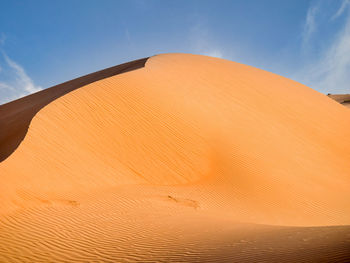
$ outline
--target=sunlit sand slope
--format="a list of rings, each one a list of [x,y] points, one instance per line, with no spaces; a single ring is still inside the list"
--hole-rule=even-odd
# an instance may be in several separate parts
[[[20,145],[7,159],[0,163],[0,175],[3,182],[0,186],[0,261],[123,261],[151,261],[250,262],[257,260],[264,262],[280,261],[301,262],[343,261],[349,259],[350,225],[350,114],[348,110],[326,96],[296,82],[252,67],[220,59],[184,54],[166,54],[148,58],[145,67],[96,81],[56,99],[40,110],[31,121],[28,131]]]
[[[52,101],[66,94],[71,91],[96,81],[112,76],[123,73],[143,67],[147,59],[148,58],[144,58],[112,67],[86,75],[66,82],[47,89],[13,101],[0,106],[0,126],[1,130],[0,137],[0,162],[7,158],[15,150],[26,135],[30,122],[37,112]]]

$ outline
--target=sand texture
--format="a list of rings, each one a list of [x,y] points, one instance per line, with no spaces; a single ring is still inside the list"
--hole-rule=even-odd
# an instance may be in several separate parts
[[[0,106],[0,152],[2,159],[0,170],[0,262],[285,262],[345,262],[350,260],[350,111],[332,99],[301,84],[277,75],[245,65],[220,59],[188,54],[163,54],[134,62],[106,74],[96,73],[71,81],[4,105]]]

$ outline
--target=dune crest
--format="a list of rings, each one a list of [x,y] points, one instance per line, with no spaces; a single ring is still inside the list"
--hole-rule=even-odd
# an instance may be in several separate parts
[[[0,175],[3,182],[0,186],[0,228],[4,231],[0,236],[0,259],[5,259],[7,254],[5,243],[9,241],[14,251],[19,249],[22,235],[29,237],[40,232],[34,226],[40,223],[45,234],[44,240],[50,240],[63,246],[51,259],[63,260],[66,249],[61,237],[54,236],[64,234],[76,251],[97,248],[96,254],[81,252],[86,259],[111,255],[125,261],[131,260],[134,252],[137,260],[142,260],[145,251],[151,251],[151,258],[160,259],[168,252],[177,260],[184,256],[174,245],[189,247],[187,261],[196,260],[209,246],[232,245],[232,251],[225,248],[223,254],[226,258],[218,258],[219,262],[250,259],[241,247],[251,249],[257,241],[258,251],[251,254],[256,256],[268,246],[282,254],[289,254],[286,260],[299,260],[308,256],[298,250],[301,242],[305,248],[319,250],[306,240],[328,236],[334,244],[344,244],[349,227],[344,226],[340,232],[338,225],[350,225],[350,165],[350,114],[347,109],[323,95],[299,83],[265,71],[230,61],[202,56],[185,54],[164,54],[149,58],[145,66],[123,74],[111,76],[95,81],[54,100],[41,109],[32,120],[27,133],[18,148],[0,164]],[[285,232],[292,237],[285,247],[255,238],[255,233],[261,233],[261,237],[282,240]],[[203,243],[214,230],[219,232],[218,240]],[[346,250],[340,245],[336,247],[339,258],[347,257]],[[153,236],[157,240],[148,247],[141,245]],[[21,249],[28,259],[33,259],[31,252]],[[299,231],[306,241],[300,241],[295,231]],[[87,222],[83,229],[78,229],[78,222]],[[332,251],[320,250],[325,258]],[[173,240],[181,232],[184,240]],[[59,229],[57,234],[50,232],[53,226]],[[94,239],[94,232],[100,233],[98,240]],[[208,233],[199,233],[202,228],[208,229]],[[289,251],[297,251],[302,254],[292,255]],[[216,257],[208,252],[208,260]],[[113,244],[121,249],[112,251]],[[54,247],[48,246],[46,251],[53,251]],[[229,236],[242,237],[241,241]],[[143,223],[150,227],[143,230]],[[160,251],[154,251],[158,243]],[[139,231],[144,234],[134,236]],[[129,241],[135,245],[128,247]]]

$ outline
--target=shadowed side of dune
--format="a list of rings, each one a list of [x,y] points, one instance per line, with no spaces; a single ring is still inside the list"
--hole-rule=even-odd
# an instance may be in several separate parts
[[[148,58],[143,58],[141,59],[115,66],[99,71],[71,80],[44,90],[19,99],[0,106],[0,162],[4,160],[14,152],[26,135],[30,122],[36,113],[45,106],[54,100],[74,90],[99,80],[110,77],[115,75],[124,73],[144,67],[145,64]]]

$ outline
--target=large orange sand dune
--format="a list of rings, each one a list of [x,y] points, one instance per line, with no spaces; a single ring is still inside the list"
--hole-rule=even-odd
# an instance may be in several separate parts
[[[0,163],[0,262],[43,261],[91,261],[122,262],[142,261],[247,262],[260,261],[321,262],[350,260],[350,111],[324,95],[303,85],[277,75],[244,65],[220,59],[186,54],[164,54],[149,58],[143,67],[121,74],[101,78],[78,89],[71,88],[51,101],[47,100],[31,120],[29,129],[21,127],[22,142],[10,132],[0,145],[7,158]],[[0,110],[15,108],[18,112],[12,116],[24,116],[31,99],[24,103],[16,102],[0,106]],[[14,126],[0,118],[9,132]],[[34,97],[40,101],[40,92]]]

